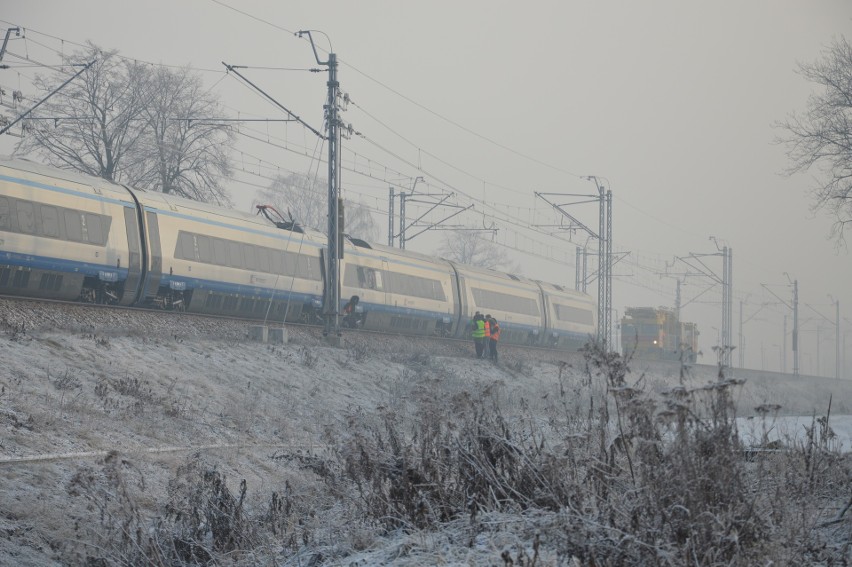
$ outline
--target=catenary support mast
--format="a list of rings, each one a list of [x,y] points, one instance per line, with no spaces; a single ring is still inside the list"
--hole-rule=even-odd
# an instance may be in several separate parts
[[[343,257],[343,209],[340,194],[340,134],[338,114],[338,103],[339,83],[337,77],[337,61],[335,52],[329,52],[327,61],[323,62],[319,58],[310,31],[299,31],[298,36],[308,35],[317,63],[329,67],[327,102],[324,107],[326,123],[328,150],[328,207],[327,230],[327,246],[325,262],[326,273],[323,304],[324,328],[324,335],[340,336],[340,261]]]

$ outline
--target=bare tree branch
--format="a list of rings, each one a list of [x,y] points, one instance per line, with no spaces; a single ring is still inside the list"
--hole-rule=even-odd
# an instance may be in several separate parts
[[[815,186],[812,190],[813,210],[826,210],[836,218],[831,233],[839,245],[843,245],[845,229],[852,221],[852,48],[845,38],[835,40],[823,54],[822,59],[810,64],[799,64],[799,71],[804,77],[822,87],[821,91],[810,96],[804,113],[794,113],[777,125],[788,132],[778,140],[787,145],[787,154],[792,163],[785,173],[790,174],[816,169]]]
[[[68,64],[97,59],[97,63],[40,108],[38,120],[27,120],[24,136],[16,149],[19,154],[35,153],[54,166],[71,169],[136,187],[224,205],[229,204],[229,197],[220,182],[231,175],[229,152],[235,138],[231,126],[220,120],[224,115],[216,96],[204,90],[200,79],[188,68],[176,71],[162,67],[153,67],[119,58],[116,51],[105,52],[90,42],[87,49],[65,58]],[[35,83],[41,90],[50,91],[66,78],[62,75],[38,76]]]
[[[105,52],[90,42],[86,51],[68,56],[64,60],[69,64],[77,64],[93,59],[98,59],[82,76],[40,107],[37,116],[54,118],[55,120],[26,120],[25,134],[16,149],[16,154],[36,153],[55,166],[74,169],[92,175],[118,182],[131,180],[125,178],[125,169],[133,165],[133,152],[143,136],[144,126],[141,116],[144,109],[141,85],[145,72],[139,64],[124,61],[117,57],[115,51]],[[64,80],[64,75],[38,76],[35,81],[36,87],[48,92]]]
[[[148,92],[145,116],[147,121],[146,142],[141,149],[142,158],[135,176],[136,183],[143,187],[196,200],[226,204],[230,200],[218,181],[232,175],[228,150],[234,140],[232,127],[216,119],[224,116],[216,97],[203,91],[201,80],[188,69],[177,71],[165,68],[156,68],[150,75],[147,85]]]
[[[494,269],[500,267],[508,269],[509,258],[507,252],[491,242],[483,238],[480,231],[447,231],[443,244],[439,250],[440,254],[447,258],[464,264]]]

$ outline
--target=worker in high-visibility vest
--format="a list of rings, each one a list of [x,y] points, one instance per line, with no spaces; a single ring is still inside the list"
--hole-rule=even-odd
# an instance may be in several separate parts
[[[477,311],[471,321],[472,331],[471,331],[475,346],[476,358],[483,358],[485,347],[485,320],[481,313]]]
[[[490,334],[489,341],[489,356],[495,363],[498,361],[497,344],[499,340],[501,330],[497,320],[489,314],[486,317],[486,321],[489,325]]]

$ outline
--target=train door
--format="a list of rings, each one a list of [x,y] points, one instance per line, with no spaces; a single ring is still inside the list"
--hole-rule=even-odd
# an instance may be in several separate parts
[[[389,260],[385,257],[381,257],[381,270],[376,274],[377,282],[377,289],[382,290],[383,294],[383,302],[386,306],[390,306],[392,300],[391,293],[394,291],[390,289],[390,279],[388,276],[389,270]]]
[[[539,298],[541,305],[541,323],[540,332],[546,346],[554,346],[558,343],[559,337],[559,333],[554,324],[556,319],[554,312],[556,308],[550,300],[550,296],[544,292],[541,282],[535,282],[539,290]]]
[[[451,307],[442,318],[439,322],[437,330],[439,335],[448,337],[455,336],[460,325],[460,307],[458,289],[458,277],[454,267],[448,262],[444,261],[448,266],[449,284],[446,295],[446,301]]]
[[[145,302],[156,298],[158,292],[162,271],[162,257],[159,232],[158,218],[155,212],[149,211],[145,211],[145,223],[147,238],[148,266],[148,270],[144,280],[141,301]]]
[[[457,300],[456,304],[454,334],[455,338],[468,338],[468,324],[473,315],[469,310],[469,306],[467,286],[465,278],[459,274],[458,270],[453,262],[449,262],[454,273],[453,282],[455,286],[453,290]]]
[[[124,291],[120,303],[122,305],[130,305],[134,303],[138,297],[142,276],[142,262],[141,239],[139,225],[137,218],[136,209],[128,207],[124,207],[124,213],[129,255],[127,259],[128,267],[128,274],[124,286]]]

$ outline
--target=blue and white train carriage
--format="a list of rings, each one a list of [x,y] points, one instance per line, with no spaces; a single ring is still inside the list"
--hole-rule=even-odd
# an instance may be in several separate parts
[[[321,233],[308,230],[281,230],[264,218],[159,193],[139,193],[139,202],[145,214],[148,255],[152,259],[143,297],[139,303],[181,308],[191,312],[261,318],[277,321],[314,321],[321,306],[323,283],[321,254],[325,239]]]
[[[0,158],[0,293],[38,297],[145,306],[282,321],[321,322],[324,281],[323,259],[327,239],[322,233],[252,215],[163,194],[137,190],[95,178],[19,160]],[[341,304],[357,294],[362,328],[410,334],[468,337],[468,324],[476,311],[493,314],[501,323],[503,342],[575,349],[595,333],[594,304],[590,297],[555,285],[349,238],[341,265]]]
[[[142,272],[141,242],[137,206],[132,194],[123,187],[95,178],[23,161],[2,161],[0,165],[0,293],[35,297],[120,303],[126,305],[133,303]]]
[[[575,350],[587,343],[595,333],[596,325],[596,304],[593,298],[583,293],[554,284],[537,281],[543,296],[545,323],[546,328],[542,340],[542,346]]]
[[[363,328],[375,330],[390,330],[405,334],[417,334],[449,336],[458,325],[460,314],[455,281],[455,272],[449,263],[425,255],[354,239],[349,239],[345,248],[342,270],[341,301],[345,300],[353,295],[358,295],[360,299],[359,308]]]
[[[469,266],[451,262],[457,274],[461,309],[468,322],[478,310],[484,315],[490,314],[498,320],[501,328],[501,342],[532,345],[539,345],[545,329],[545,323],[541,290],[535,282],[522,277],[493,270]],[[464,329],[458,328],[456,337],[463,337]]]

